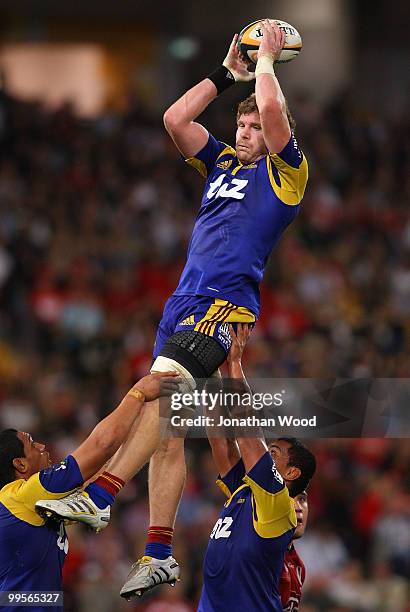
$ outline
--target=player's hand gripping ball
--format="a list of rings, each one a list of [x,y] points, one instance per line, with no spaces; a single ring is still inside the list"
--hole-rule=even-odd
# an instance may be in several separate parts
[[[254,71],[256,66],[258,49],[263,36],[261,25],[262,19],[249,24],[240,32],[237,43],[240,55],[248,65],[248,70]],[[276,63],[286,63],[298,56],[302,48],[302,40],[300,34],[293,26],[286,22],[275,19],[270,19],[269,21],[274,21],[285,34],[285,44]]]

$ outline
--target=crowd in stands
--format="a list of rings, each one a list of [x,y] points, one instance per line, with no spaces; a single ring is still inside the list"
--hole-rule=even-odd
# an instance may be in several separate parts
[[[49,443],[56,459],[76,447],[96,422],[116,405],[132,383],[148,372],[156,329],[165,301],[177,284],[203,187],[202,178],[182,162],[160,123],[135,105],[123,116],[107,114],[96,120],[79,120],[69,105],[52,112],[38,103],[19,102],[4,91],[0,95],[0,428],[13,426]],[[344,93],[324,108],[302,93],[290,102],[298,125],[296,134],[309,162],[310,178],[301,212],[272,255],[262,289],[262,314],[246,351],[245,370],[250,377],[362,377],[407,378],[410,371],[410,151],[405,117],[384,118]],[[297,546],[307,565],[307,579],[301,612],[409,612],[410,539],[409,444],[399,439],[313,440],[309,445],[317,453],[319,469],[309,494],[311,513],[309,530]],[[145,470],[121,492],[110,527],[97,537],[77,527],[70,528],[70,550],[65,569],[66,607],[68,612],[139,610],[149,612],[193,612],[200,591],[202,555],[223,498],[214,485],[215,469],[205,440],[188,441],[188,479],[178,518],[174,552],[183,568],[183,580],[174,590],[167,586],[134,604],[122,602],[117,596],[132,561],[142,554],[148,518]],[[235,112],[220,105],[209,111],[208,125],[219,139],[233,143]]]

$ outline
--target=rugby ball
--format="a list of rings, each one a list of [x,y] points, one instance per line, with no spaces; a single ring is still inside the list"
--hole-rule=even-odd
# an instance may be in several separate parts
[[[239,35],[237,44],[240,54],[246,62],[251,62],[247,69],[254,69],[257,61],[257,54],[263,34],[261,27],[261,20],[257,20],[249,24],[243,28]],[[302,40],[298,31],[291,25],[287,22],[275,19],[270,19],[278,24],[279,28],[284,31],[286,36],[284,46],[279,57],[275,63],[286,63],[298,56],[302,48]]]

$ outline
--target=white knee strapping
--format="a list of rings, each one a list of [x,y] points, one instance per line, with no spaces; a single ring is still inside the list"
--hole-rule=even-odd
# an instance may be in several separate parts
[[[162,356],[158,356],[155,360],[151,368],[151,373],[156,372],[161,372],[174,371],[178,373],[183,382],[182,381],[180,392],[183,393],[187,393],[191,392],[195,390],[196,386],[195,380],[188,370],[176,361],[167,357]]]

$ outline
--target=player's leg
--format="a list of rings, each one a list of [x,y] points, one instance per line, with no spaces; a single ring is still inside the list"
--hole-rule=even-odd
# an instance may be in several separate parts
[[[106,527],[110,518],[110,508],[120,490],[149,460],[159,443],[159,401],[155,400],[144,404],[140,414],[135,420],[127,438],[118,451],[104,467],[104,471],[93,481],[84,490],[80,489],[59,500],[40,500],[36,505],[37,511],[48,517],[52,516],[68,520],[81,522],[98,531]]]
[[[127,439],[107,465],[109,472],[126,482],[132,478],[148,461],[158,447],[160,440],[160,401],[162,412],[162,420],[166,420],[169,415],[169,399],[164,397],[153,401],[145,403],[138,421],[136,421]],[[166,320],[160,323],[155,344],[157,353],[162,348],[170,334],[169,325]],[[172,362],[164,362],[161,367],[152,367],[151,371],[166,372],[165,366],[169,366],[170,371],[177,371],[181,377],[185,376],[185,371],[179,371]]]
[[[161,583],[168,583],[173,586],[180,576],[180,567],[172,555],[172,542],[175,520],[179,503],[182,496],[186,475],[186,467],[184,453],[184,438],[165,438],[161,443],[151,458],[149,470],[149,488],[150,522],[144,554],[133,566],[119,594],[129,600],[132,596],[140,595]]]
[[[237,308],[225,301],[194,297],[190,304],[186,297],[175,302],[175,309],[178,313],[176,319],[175,333],[169,336],[165,342],[156,343],[155,360],[151,371],[165,371],[175,369],[186,384],[182,392],[195,389],[195,379],[205,379],[213,375],[225,359],[229,346],[230,336],[228,331],[220,328],[219,318],[227,316]],[[172,536],[178,507],[182,496],[186,475],[186,469],[184,453],[184,438],[165,436],[160,445],[150,460],[149,479],[150,524],[144,556],[150,556],[156,559],[166,559],[171,553]],[[167,305],[166,317],[169,321],[171,308]],[[182,305],[186,311],[182,313]]]
[[[226,321],[233,316],[241,323],[243,318],[253,323],[256,318],[246,309],[237,307],[225,301],[205,298],[195,298],[197,308],[190,313],[186,313],[176,327],[176,333],[169,337],[161,349],[152,369],[162,371],[176,369],[189,386],[192,382],[192,390],[197,379],[207,379],[213,375],[224,361],[229,350],[231,339]],[[147,573],[153,575],[163,569],[168,570],[167,562],[172,559],[171,552],[172,535],[177,511],[183,490],[186,472],[183,443],[182,438],[166,438],[151,459],[149,479],[150,513],[150,527],[144,556],[134,566],[121,592],[123,596],[128,597],[146,590],[166,580],[158,578],[156,583],[148,582]]]
[[[165,436],[160,446],[151,459],[149,475],[150,522],[144,556],[134,565],[121,591],[123,597],[129,598],[136,594],[140,594],[162,582],[172,582],[175,576],[179,576],[179,568],[172,556],[172,539],[177,510],[182,495],[186,473],[184,450],[184,438]],[[182,329],[168,338],[152,367],[152,371],[163,371],[171,369],[177,370],[186,387],[180,391],[187,392],[195,390],[198,379],[207,379],[225,359],[225,351],[215,340],[193,329]],[[193,327],[185,324],[183,327]]]
[[[150,521],[152,525],[161,525],[173,530],[179,504],[182,494],[186,477],[186,467],[184,455],[184,438],[164,438],[151,458],[149,469],[149,489]]]
[[[135,423],[129,435],[124,443],[112,458],[107,465],[107,471],[113,474],[125,482],[127,482],[147,463],[157,447],[159,443],[159,402],[157,400],[144,403],[143,410],[139,421]]]
[[[139,419],[134,422],[134,425],[127,439],[117,452],[111,459],[107,465],[107,470],[121,480],[127,482],[147,463],[159,444],[160,438],[160,427],[159,423],[160,413],[160,399],[145,403]],[[169,324],[163,320],[158,329],[155,345],[157,351],[160,351],[170,334]],[[176,370],[170,363],[171,371]],[[158,369],[158,371],[167,371],[164,369]],[[168,401],[164,396],[163,401]]]
[[[172,430],[169,426],[170,405],[165,398],[161,398],[160,419],[162,440],[150,460],[149,475],[149,488],[150,522],[144,554],[133,566],[120,594],[127,599],[135,595],[141,594],[161,583],[166,583],[174,584],[180,575],[180,567],[172,556],[172,543],[174,527],[177,511],[184,487],[186,475],[186,469],[184,453],[184,438],[186,431],[179,431],[179,437],[172,437]],[[189,371],[174,360],[169,358],[159,357],[152,366],[152,371],[165,371],[165,367],[177,371],[181,380],[181,392],[188,392],[194,390],[195,382]]]
[[[36,511],[46,517],[53,517],[83,523],[98,532],[106,527],[110,518],[110,507],[114,502],[116,496],[127,481],[138,472],[149,459],[159,442],[159,400],[145,403],[140,414],[136,417],[133,426],[127,439],[111,460],[105,467],[105,471],[95,480],[84,489],[79,489],[59,500],[39,500],[36,505]],[[170,333],[170,328],[165,317],[158,329],[156,341],[157,350],[161,350]]]
[[[83,490],[78,490],[60,500],[39,500],[37,510],[47,516],[53,516],[84,523],[98,531],[107,526],[110,516],[110,507],[114,501],[115,497],[127,481],[134,476],[149,459],[159,444],[159,400],[145,404],[140,419],[136,421],[126,441],[107,465],[104,472]],[[185,469],[183,451],[181,449],[179,462],[180,470],[180,475],[176,469],[173,475],[174,481],[169,477],[169,484],[170,508],[176,508],[179,502],[185,477]],[[159,353],[175,326],[173,319],[172,298],[167,305],[157,335],[155,346],[155,352]],[[182,378],[187,377],[193,380],[191,375],[183,368],[171,360],[162,359],[153,370],[167,372],[166,367],[178,372]],[[162,404],[163,418],[167,409],[165,397]],[[176,510],[171,510],[171,514],[176,514]],[[163,554],[163,559],[170,555]]]

